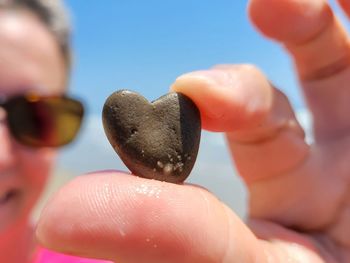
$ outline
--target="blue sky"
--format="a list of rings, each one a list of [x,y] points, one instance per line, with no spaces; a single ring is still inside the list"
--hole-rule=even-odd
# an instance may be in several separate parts
[[[120,89],[129,89],[139,92],[152,101],[168,91],[169,85],[180,75],[187,72],[200,69],[205,69],[219,63],[253,63],[263,70],[272,82],[289,96],[293,105],[298,108],[303,107],[303,102],[299,92],[291,61],[278,44],[264,38],[255,30],[247,17],[246,7],[247,1],[243,0],[222,0],[218,1],[200,0],[180,0],[172,1],[150,0],[146,1],[134,0],[109,0],[98,1],[65,0],[71,12],[74,29],[73,42],[75,53],[74,71],[71,85],[72,92],[84,98],[87,104],[89,113],[100,114],[105,98],[114,91]],[[330,3],[336,8],[336,13],[341,13],[333,0]]]
[[[99,114],[106,97],[115,90],[126,88],[139,92],[152,101],[167,92],[170,84],[181,74],[193,70],[204,69],[219,63],[252,63],[258,65],[269,77],[272,81],[290,96],[294,105],[298,107],[302,105],[292,70],[291,62],[278,45],[261,37],[254,29],[246,16],[246,1],[240,0],[223,0],[217,1],[195,0],[181,0],[171,1],[151,0],[147,1],[133,0],[119,0],[89,1],[66,0],[72,14],[74,29],[73,41],[75,52],[75,63],[72,84],[72,92],[82,97],[87,101],[89,112]]]

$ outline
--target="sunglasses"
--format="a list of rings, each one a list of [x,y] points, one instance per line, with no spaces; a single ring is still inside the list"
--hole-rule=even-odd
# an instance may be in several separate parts
[[[37,148],[42,147],[58,147],[63,146],[71,142],[76,137],[81,125],[84,113],[84,107],[80,101],[64,96],[42,96],[35,94],[28,94],[26,95],[15,96],[4,100],[0,100],[0,107],[6,111],[9,130],[12,136],[20,143],[26,146]]]

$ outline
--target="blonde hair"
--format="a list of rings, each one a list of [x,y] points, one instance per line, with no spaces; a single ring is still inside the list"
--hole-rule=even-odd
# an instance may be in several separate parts
[[[71,29],[70,20],[66,8],[61,0],[0,0],[0,9],[20,9],[28,11],[35,15],[44,25],[53,36],[58,44],[61,51],[67,67],[67,72],[69,72],[71,64],[71,46],[70,42],[71,34]]]

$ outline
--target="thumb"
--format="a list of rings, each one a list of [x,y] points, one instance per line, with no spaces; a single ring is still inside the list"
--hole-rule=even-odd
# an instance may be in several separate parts
[[[37,238],[41,244],[51,249],[64,253],[93,258],[108,259],[116,262],[129,263],[179,263],[198,263],[263,262],[256,258],[263,257],[259,242],[245,225],[224,205],[206,190],[192,185],[178,185],[141,178],[117,172],[104,172],[79,177],[61,189],[47,205],[42,214],[37,227]]]

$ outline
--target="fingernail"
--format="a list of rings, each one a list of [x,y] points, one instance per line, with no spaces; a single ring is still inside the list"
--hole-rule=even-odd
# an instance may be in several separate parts
[[[212,102],[207,100],[211,98],[215,93],[215,98],[214,103],[215,105],[215,101],[227,101],[227,98],[232,98],[234,91],[231,86],[234,80],[230,78],[229,74],[221,70],[210,69],[212,70],[205,70],[197,71],[185,74],[178,77],[172,86],[171,90],[179,92],[183,92],[191,97],[194,101],[199,100],[202,105],[205,100],[205,110],[206,116],[212,119],[217,119],[222,117],[225,113],[225,107],[217,107],[211,106]]]
[[[213,69],[211,70],[206,70],[196,71],[182,75],[181,76],[177,78],[175,82],[180,81],[187,79],[195,79],[205,81],[205,82],[219,86],[226,86],[228,81],[230,77],[227,73],[221,70],[217,70]]]

